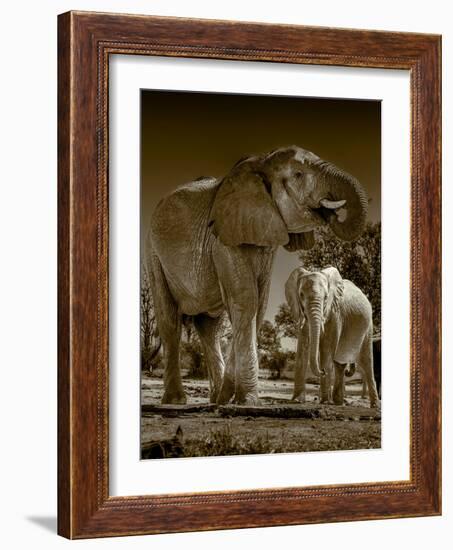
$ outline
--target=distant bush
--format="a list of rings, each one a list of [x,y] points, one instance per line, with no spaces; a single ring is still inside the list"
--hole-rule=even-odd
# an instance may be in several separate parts
[[[204,379],[208,379],[208,368],[205,360],[201,343],[192,317],[188,316],[183,319],[183,326],[180,353],[180,360],[181,368],[186,371],[186,376],[191,378]],[[225,359],[228,354],[230,348],[231,334],[231,327],[227,315],[223,315],[222,323],[219,328],[220,338],[220,345]]]
[[[279,379],[283,377],[285,372],[294,370],[295,354],[294,352],[287,350],[280,350],[266,353],[262,353],[260,359],[260,367],[270,371],[270,378],[275,379]]]
[[[285,371],[289,372],[293,372],[295,369],[295,354],[296,353],[292,352],[293,358],[288,358],[286,362]]]
[[[275,379],[280,379],[288,366],[288,361],[294,361],[295,353],[287,349],[282,348],[281,339],[284,336],[288,336],[285,326],[286,318],[285,314],[285,322],[281,322],[283,303],[280,307],[280,317],[276,316],[274,324],[268,320],[264,320],[260,328],[258,335],[258,340],[259,360],[260,368],[266,369],[270,371],[270,378]]]
[[[183,342],[181,348],[181,367],[187,369],[187,376],[191,378],[202,379],[206,379],[208,375],[207,367],[201,350],[201,346],[198,340],[193,339],[189,342]]]

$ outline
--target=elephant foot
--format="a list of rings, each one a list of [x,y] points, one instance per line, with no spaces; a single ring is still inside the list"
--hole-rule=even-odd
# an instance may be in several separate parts
[[[238,405],[247,406],[256,406],[260,405],[260,400],[257,394],[255,393],[249,393],[237,396],[236,396],[233,402]]]
[[[182,390],[174,392],[166,391],[165,391],[163,396],[162,399],[162,404],[185,404],[187,403],[187,399],[183,390]]]
[[[345,401],[344,393],[340,391],[334,391],[333,393],[332,400],[333,404],[338,406],[342,406],[344,405],[346,400]]]
[[[210,392],[210,398],[209,400],[210,404],[216,404],[217,402],[217,400],[218,392]]]
[[[221,390],[221,388],[215,388],[210,391],[210,402],[211,404],[215,404],[219,402],[219,397]]]
[[[343,401],[335,401],[331,398],[327,398],[329,399],[321,400],[320,403],[321,404],[329,406],[344,406],[345,402]]]
[[[292,396],[291,401],[294,401],[303,404],[306,402],[306,396],[305,392],[302,392],[301,394],[295,395]]]
[[[234,394],[234,390],[235,386],[234,382],[230,377],[225,377],[220,390],[217,396],[216,400],[217,404],[222,405],[229,403]]]

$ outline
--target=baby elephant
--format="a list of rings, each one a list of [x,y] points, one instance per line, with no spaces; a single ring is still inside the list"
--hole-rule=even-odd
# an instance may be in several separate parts
[[[335,404],[343,404],[344,398],[343,393],[345,372],[348,363],[355,363],[361,370],[367,383],[371,408],[377,406],[379,402],[373,371],[372,336],[373,329],[371,304],[361,290],[350,281],[342,279],[337,269],[333,267],[328,267],[318,272],[311,272],[299,267],[290,274],[285,286],[286,298],[291,309],[294,319],[299,322],[298,342],[296,360],[295,385],[293,399],[305,402],[305,378],[308,364],[313,373],[321,378],[320,392],[321,402],[329,402],[332,398]],[[332,372],[335,371],[335,380],[332,394]]]

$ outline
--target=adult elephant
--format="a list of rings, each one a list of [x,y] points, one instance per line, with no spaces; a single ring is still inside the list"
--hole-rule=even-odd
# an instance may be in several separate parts
[[[338,237],[345,240],[354,239],[363,231],[367,214],[367,196],[357,180],[332,164],[299,147],[293,146],[240,160],[223,179],[201,178],[178,188],[159,203],[151,219],[148,248],[148,263],[156,317],[164,351],[164,388],[163,403],[182,403],[186,401],[179,368],[179,350],[182,316],[192,316],[202,344],[210,378],[210,400],[225,404],[234,396],[236,403],[256,404],[258,400],[258,363],[256,337],[266,309],[275,251],[280,244],[291,251],[311,247],[314,243],[313,229],[328,224]],[[225,368],[219,342],[219,332],[225,312],[229,317],[232,327],[232,347]]]
[[[326,402],[332,399],[334,403],[342,405],[344,401],[344,376],[351,376],[353,372],[348,372],[348,365],[354,363],[361,369],[367,384],[371,407],[377,406],[379,402],[373,370],[373,353],[372,338],[373,332],[372,309],[370,302],[360,289],[349,280],[343,279],[335,267],[329,267],[319,271],[309,271],[301,267],[294,270],[290,275],[285,286],[285,294],[294,319],[299,322],[298,347],[296,357],[295,385],[293,399],[301,401],[305,401],[305,377],[308,364],[314,374],[321,377],[320,392],[321,402]],[[332,376],[335,376],[332,393]]]

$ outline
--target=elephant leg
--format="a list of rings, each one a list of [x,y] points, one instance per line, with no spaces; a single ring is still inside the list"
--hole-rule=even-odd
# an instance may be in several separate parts
[[[186,398],[182,383],[179,362],[179,353],[181,333],[181,317],[176,304],[170,292],[166,279],[159,261],[154,255],[151,260],[150,271],[150,281],[152,290],[156,320],[163,350],[164,376],[164,394],[162,399],[162,403],[167,404],[186,404]]]
[[[204,353],[204,357],[208,367],[210,390],[210,402],[215,403],[219,394],[222,383],[224,371],[225,370],[223,357],[220,344],[220,331],[223,325],[223,317],[213,318],[206,315],[197,315],[194,319],[194,324],[200,338]]]
[[[231,340],[226,356],[227,356],[225,369],[222,383],[220,391],[217,398],[217,404],[225,404],[229,402],[233,396],[235,391],[235,365],[233,343]]]
[[[322,349],[322,345],[321,344],[320,355],[320,359],[321,369],[325,371],[325,375],[320,377],[320,403],[332,403],[332,359],[331,354]]]
[[[227,363],[226,371],[218,399],[218,403],[227,403],[231,398],[234,390],[234,403],[241,404],[257,405],[259,401],[258,394],[258,360],[256,342],[256,310],[250,309],[250,303],[246,308],[234,302],[229,302],[229,310],[233,332],[232,347]]]
[[[224,302],[227,308],[232,327],[232,333],[234,364],[235,402],[239,404],[249,404],[253,405],[258,403],[258,364],[257,341],[257,322],[259,306],[259,292],[256,272],[258,260],[256,251],[240,247],[227,247],[218,242],[214,259]],[[221,396],[228,395],[228,389],[226,385],[232,381],[229,376],[221,390]]]
[[[364,399],[365,399],[368,394],[368,390],[366,378],[364,374],[362,374],[362,391],[361,398]]]
[[[233,305],[232,308],[233,342],[235,365],[235,403],[240,404],[256,405],[259,403],[258,392],[258,359],[256,343],[256,313],[252,316],[252,312],[247,309],[245,312],[241,306]]]
[[[365,337],[361,348],[358,360],[358,366],[363,373],[367,385],[370,402],[370,406],[373,407],[379,406],[379,397],[377,391],[373,368],[372,338],[371,330]]]
[[[334,379],[333,396],[333,401],[335,405],[344,405],[345,394],[344,396],[345,383],[344,379],[347,363],[339,363],[334,360]]]
[[[271,280],[272,267],[275,255],[275,250],[274,252],[268,253],[263,260],[261,268],[263,273],[262,274],[258,281],[258,299],[257,326],[256,330],[258,334],[266,312],[269,296]]]
[[[381,370],[381,339],[373,342],[373,371],[379,398],[382,399],[381,391],[381,379],[382,375]]]
[[[309,332],[308,325],[306,322],[303,327],[299,330],[296,355],[294,389],[292,400],[298,401],[301,403],[305,403],[306,399],[306,385],[305,381],[307,368],[309,359]]]

